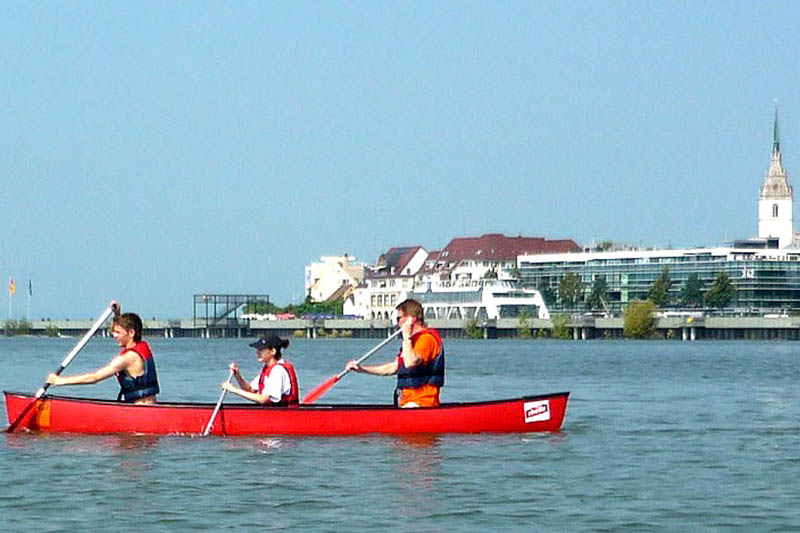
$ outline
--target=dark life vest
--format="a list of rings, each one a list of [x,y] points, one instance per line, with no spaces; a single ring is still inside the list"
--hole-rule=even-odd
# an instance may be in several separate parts
[[[436,357],[428,362],[417,365],[411,368],[407,368],[404,364],[402,356],[402,346],[398,356],[398,362],[397,385],[398,389],[409,388],[417,388],[422,386],[428,384],[440,387],[444,386],[445,368],[445,352],[443,343],[438,330],[427,328],[411,336],[412,346],[414,346],[416,339],[425,333],[433,335],[439,345],[440,350]]]
[[[291,390],[288,394],[283,394],[279,402],[270,402],[271,405],[294,405],[299,404],[299,389],[297,376],[293,365],[285,359],[269,367],[265,365],[262,369],[259,377],[258,388],[258,393],[263,394],[264,385],[265,381],[269,376],[273,368],[278,365],[282,365],[289,375]]]
[[[118,400],[122,399],[126,402],[133,402],[142,398],[158,394],[160,390],[158,382],[155,362],[151,351],[148,344],[144,341],[139,341],[131,348],[122,348],[120,355],[130,351],[137,353],[143,361],[144,365],[144,371],[139,377],[132,377],[124,370],[116,374],[121,388],[118,398]]]

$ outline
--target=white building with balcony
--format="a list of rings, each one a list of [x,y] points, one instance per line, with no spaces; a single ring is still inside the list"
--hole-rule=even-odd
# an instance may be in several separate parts
[[[364,281],[354,290],[352,295],[345,300],[343,314],[358,316],[367,319],[389,319],[405,293],[412,291],[415,283],[415,277],[424,265],[428,254],[421,246],[412,246],[408,247],[395,247],[381,255],[376,265],[368,269],[365,274]]]
[[[347,288],[358,286],[364,279],[366,266],[362,263],[357,263],[355,257],[345,254],[341,256],[322,256],[319,262],[311,263],[305,267],[305,293],[315,302],[324,302],[343,294]]]

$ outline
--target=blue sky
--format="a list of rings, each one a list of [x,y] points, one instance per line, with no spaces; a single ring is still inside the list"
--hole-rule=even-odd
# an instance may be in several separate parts
[[[0,272],[17,280],[13,315],[25,316],[27,279],[33,279],[32,318],[95,317],[113,296],[128,310],[160,318],[191,316],[193,293],[267,293],[280,305],[303,297],[303,266],[321,256],[347,252],[369,263],[390,246],[419,244],[437,250],[454,237],[496,232],[577,240],[611,239],[640,245],[695,246],[756,235],[756,196],[769,162],[774,100],[778,100],[784,159],[791,183],[800,179],[800,69],[798,64],[800,4],[786,2],[68,2],[0,4],[0,176]]]

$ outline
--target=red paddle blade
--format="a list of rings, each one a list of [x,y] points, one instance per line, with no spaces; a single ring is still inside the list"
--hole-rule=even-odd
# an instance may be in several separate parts
[[[302,400],[301,403],[306,404],[314,403],[318,399],[329,391],[336,383],[340,378],[338,373],[319,385],[310,390]]]
[[[8,433],[13,433],[24,419],[27,423],[23,427],[27,425],[32,417],[27,415],[31,414],[32,411],[39,401],[39,398],[34,398],[16,418],[5,430]]]

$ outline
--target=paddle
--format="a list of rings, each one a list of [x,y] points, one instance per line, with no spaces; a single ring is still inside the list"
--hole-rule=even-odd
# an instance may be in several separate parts
[[[223,389],[210,419],[203,433],[203,436],[207,436],[209,433],[212,427],[216,417],[220,409],[225,396],[227,392],[227,389]],[[228,378],[226,383],[230,383],[234,375],[234,371],[231,370]]]
[[[67,366],[82,349],[113,312],[112,307],[108,307],[103,313],[95,322],[83,337],[69,353],[62,362],[59,369],[54,373],[59,376]],[[6,432],[10,433],[14,431],[19,423],[23,420],[37,402],[45,393],[50,386],[50,382],[46,384],[38,390],[31,402],[11,424],[6,428]]]
[[[345,369],[314,388],[304,397],[301,403],[305,404],[309,404],[313,403],[326,393],[343,377],[351,370]],[[387,344],[402,332],[402,329],[398,329],[383,341],[356,361],[358,365],[360,364]]]

